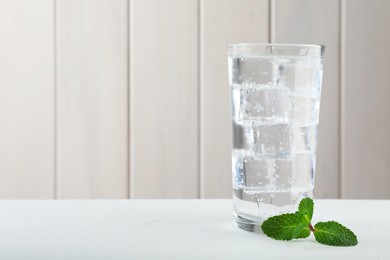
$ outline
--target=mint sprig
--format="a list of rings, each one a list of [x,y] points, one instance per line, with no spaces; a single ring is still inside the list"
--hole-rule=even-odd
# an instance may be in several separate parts
[[[279,215],[271,217],[264,221],[261,228],[266,235],[277,240],[287,240],[305,238],[309,236],[311,231],[313,232],[316,240],[320,243],[333,246],[355,246],[358,242],[356,235],[350,230],[344,226],[334,221],[324,222],[319,222],[313,227],[311,223],[312,215],[313,217],[314,204],[313,200],[309,198],[303,198],[300,203],[297,212]]]

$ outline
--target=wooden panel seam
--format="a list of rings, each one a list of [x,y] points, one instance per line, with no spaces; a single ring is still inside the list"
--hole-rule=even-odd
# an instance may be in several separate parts
[[[57,58],[57,4],[57,0],[53,0],[53,24],[54,22],[53,28],[54,32],[53,36],[54,46],[54,83],[54,120],[54,151],[53,149],[54,155],[54,180],[53,184],[54,186],[54,199],[58,199],[58,186],[59,188],[58,181],[58,170],[59,172],[58,163],[59,158],[58,155],[58,129],[59,131],[58,124],[58,90],[57,65],[58,67]]]
[[[133,89],[134,85],[133,78],[133,67],[132,60],[130,56],[132,52],[132,49],[134,45],[133,40],[134,39],[133,34],[134,30],[133,29],[134,22],[133,20],[134,14],[133,16],[134,6],[134,0],[129,0],[128,11],[128,37],[129,43],[128,49],[129,53],[128,62],[129,91],[129,97],[128,101],[129,113],[129,154],[128,153],[129,161],[129,197],[130,199],[134,197],[134,163],[133,165],[134,160],[133,156],[134,152],[132,143],[134,139],[134,118],[133,113],[134,109],[133,104],[134,106],[133,97]]]
[[[198,0],[198,58],[198,199],[204,198],[203,189],[203,167],[202,152],[201,152],[203,148],[202,143],[202,131],[203,129],[201,116],[203,112],[202,99],[203,92],[202,91],[202,72],[201,65],[203,61],[202,57],[203,55],[202,41],[203,41],[202,35],[203,27],[203,22],[202,24],[203,19],[202,14],[203,0]]]
[[[131,166],[130,156],[131,142],[131,138],[130,140],[131,135],[130,133],[131,127],[130,120],[131,112],[130,97],[131,99],[130,90],[130,50],[131,52],[130,45],[130,12],[131,14],[130,5],[130,1],[132,0],[127,0],[126,2],[127,6],[127,10],[126,14],[127,18],[126,24],[127,28],[126,33],[127,31],[127,38],[126,36],[127,44],[127,77],[126,81],[127,81],[127,132],[127,157],[126,155],[127,161],[127,198],[130,199],[131,197],[131,182],[130,184],[131,176],[131,170],[130,172]]]
[[[339,195],[342,200],[345,196],[345,144],[344,145],[345,139],[345,36],[346,0],[340,0],[340,42],[339,49],[340,47],[339,58],[340,67],[339,76],[339,108],[340,106],[339,115],[339,161]]]

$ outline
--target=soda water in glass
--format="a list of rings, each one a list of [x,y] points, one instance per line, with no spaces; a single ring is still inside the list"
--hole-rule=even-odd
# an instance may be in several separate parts
[[[317,133],[319,118],[323,63],[324,46],[316,45],[257,44],[232,44],[228,46],[229,82],[231,93],[231,106],[233,134],[232,161],[234,213],[236,221],[239,227],[252,231],[262,223],[268,217],[290,212],[295,212],[301,199],[313,196],[316,159]]]

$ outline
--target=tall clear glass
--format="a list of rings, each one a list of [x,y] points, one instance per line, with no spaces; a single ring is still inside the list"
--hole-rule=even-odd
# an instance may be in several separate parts
[[[316,159],[317,133],[319,118],[323,63],[324,46],[316,45],[262,44],[230,44],[228,48],[229,74],[229,82],[231,93],[231,106],[233,134],[232,162],[234,210],[236,222],[240,228],[252,231],[268,217],[288,212],[294,212],[302,198],[313,196]]]

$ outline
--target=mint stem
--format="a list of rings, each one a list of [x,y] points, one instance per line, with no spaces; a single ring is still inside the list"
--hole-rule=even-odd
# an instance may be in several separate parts
[[[311,223],[309,223],[309,228],[311,232],[314,232],[315,230]]]

